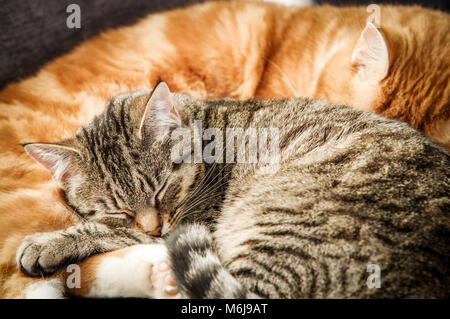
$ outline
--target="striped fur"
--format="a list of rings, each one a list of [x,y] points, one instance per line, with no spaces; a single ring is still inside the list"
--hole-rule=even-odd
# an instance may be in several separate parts
[[[278,169],[264,163],[248,164],[223,164],[189,163],[173,164],[170,151],[176,141],[151,137],[147,140],[139,140],[140,123],[152,98],[150,92],[138,92],[113,98],[105,112],[61,144],[76,150],[83,158],[74,165],[84,179],[63,185],[67,201],[88,220],[104,222],[109,225],[117,218],[119,227],[136,228],[136,215],[152,212],[160,218],[167,234],[182,222],[201,222],[212,231],[212,238],[198,225],[176,231],[169,243],[173,266],[179,287],[187,296],[196,298],[217,297],[309,298],[400,297],[448,297],[450,284],[449,215],[450,157],[447,151],[405,123],[322,101],[306,99],[252,100],[239,101],[231,99],[201,100],[181,94],[171,94],[182,126],[193,132],[195,120],[202,120],[203,128],[219,128],[225,134],[227,128],[279,128],[280,160]],[[372,264],[379,265],[382,276],[381,289],[372,289],[366,285],[367,267]],[[140,187],[140,180],[154,180],[154,188]],[[106,237],[101,245],[107,249],[112,237]]]
[[[171,233],[166,242],[168,248],[171,265],[179,291],[186,297],[191,299],[218,298],[255,298],[256,296],[244,288],[235,278],[230,275],[220,262],[213,244],[213,240],[207,228],[198,224],[187,224],[179,227]]]
[[[17,252],[17,263],[23,272],[31,276],[38,277],[47,276],[59,271],[62,267],[72,263],[76,263],[92,255],[115,250],[133,245],[143,244],[158,243],[156,240],[141,233],[125,227],[110,227],[104,224],[89,222],[76,225],[60,231],[44,233],[38,233],[25,237],[20,246]]]
[[[153,87],[159,78],[164,79],[172,89],[198,97],[209,98],[226,96],[242,99],[254,97],[267,98],[297,96],[321,98],[359,108],[363,107],[386,116],[405,121],[435,140],[450,149],[449,94],[449,14],[416,6],[381,6],[381,32],[389,48],[389,72],[386,78],[377,84],[357,80],[358,66],[352,63],[352,54],[369,16],[365,6],[340,8],[329,6],[317,6],[297,8],[263,4],[228,1],[218,1],[196,5],[188,8],[149,15],[132,26],[109,30],[87,41],[72,51],[50,62],[34,75],[17,83],[11,83],[0,92],[0,147],[1,151],[0,212],[0,297],[20,297],[26,286],[36,280],[22,274],[16,266],[14,257],[22,239],[36,232],[47,232],[64,229],[79,222],[79,217],[66,207],[64,200],[55,183],[51,183],[49,174],[25,155],[21,144],[35,141],[54,142],[72,136],[76,129],[104,110],[105,101],[116,94]],[[117,202],[96,203],[100,210],[107,206],[120,208]],[[142,180],[137,186],[146,188],[146,181]],[[203,167],[199,167],[198,176],[202,176]],[[89,210],[81,210],[85,215]]]

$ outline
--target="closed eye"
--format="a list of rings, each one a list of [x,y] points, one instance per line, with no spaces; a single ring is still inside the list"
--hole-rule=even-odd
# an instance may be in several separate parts
[[[96,211],[94,210],[89,211],[87,214],[84,215],[88,217],[95,215]]]

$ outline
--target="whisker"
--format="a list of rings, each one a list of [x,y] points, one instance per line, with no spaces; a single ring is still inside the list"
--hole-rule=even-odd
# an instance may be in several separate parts
[[[199,209],[196,210],[193,210],[186,213],[182,215],[181,216],[177,222],[177,223],[184,219],[185,218],[192,215],[202,211]],[[217,194],[214,196],[210,198],[213,198],[221,196],[221,194]]]
[[[188,206],[185,208],[187,211],[187,207],[190,207],[196,205],[197,202],[202,199],[210,195],[216,191],[222,186],[225,184],[221,184],[222,182],[231,172],[230,172],[218,180],[212,185],[209,188],[205,189],[203,193],[192,202],[190,202]]]
[[[187,211],[182,214],[179,215],[179,219],[175,222],[178,223],[185,218],[201,211],[202,210],[190,210],[192,211]],[[217,194],[210,198],[205,198],[205,200],[211,199],[211,198],[213,199],[222,195],[223,194]]]
[[[217,194],[213,194],[223,186],[227,182],[223,182],[228,175],[232,173],[231,171],[230,171],[223,176],[212,185],[207,191],[203,193],[198,197],[196,198],[194,202],[190,202],[188,206],[184,208],[184,210],[174,216],[175,217],[172,218],[178,222],[184,217],[178,218],[181,216],[187,215],[191,215],[191,211],[207,200],[210,200],[218,197],[224,195],[221,193]]]
[[[228,173],[227,171],[222,177],[222,173],[226,170],[227,166],[225,164],[216,174],[212,174],[217,165],[216,161],[208,170],[206,174],[203,177],[201,181],[191,193],[177,206],[175,215],[170,218],[168,222],[175,224],[179,223],[185,216],[189,216],[198,211],[194,209],[205,202],[205,201],[217,198],[220,196],[224,196],[222,192],[216,193],[222,186],[227,183],[223,181],[232,173],[231,169]]]
[[[214,194],[215,191],[221,186],[225,184],[226,183],[224,183],[220,185],[215,189],[210,189],[206,192],[201,194],[200,196],[196,198],[194,202],[190,202],[188,206],[187,206],[182,210],[180,210],[174,217],[173,215],[173,220],[175,220],[179,219],[179,217],[183,215],[188,214],[194,209],[207,200],[210,200],[223,195],[222,193]]]
[[[207,173],[203,176],[201,181],[200,182],[192,192],[184,199],[183,200],[176,208],[177,209],[183,205],[184,204],[198,192],[202,185],[210,176],[217,163],[215,162],[212,167],[210,167],[207,171]]]

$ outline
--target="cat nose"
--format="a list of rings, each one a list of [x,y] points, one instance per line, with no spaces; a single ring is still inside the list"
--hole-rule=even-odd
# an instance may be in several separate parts
[[[162,230],[161,226],[158,226],[158,227],[151,231],[147,232],[147,235],[158,237],[161,236],[161,228]]]
[[[144,210],[137,213],[136,218],[136,224],[138,228],[144,233],[153,236],[161,236],[161,221],[157,210],[153,208],[149,208]]]

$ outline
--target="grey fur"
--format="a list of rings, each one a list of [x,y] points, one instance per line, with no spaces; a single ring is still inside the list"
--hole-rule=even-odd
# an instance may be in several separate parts
[[[136,231],[118,224],[113,228],[111,224],[107,225],[94,222],[88,222],[76,225],[60,231],[33,234],[26,237],[22,242],[17,252],[17,262],[22,271],[31,276],[39,277],[51,274],[59,270],[65,265],[78,262],[89,256],[99,253],[115,250],[137,244],[148,244],[157,243],[158,240]]]
[[[170,231],[182,221],[206,224],[212,233],[212,244],[208,244],[206,250],[210,266],[218,271],[215,275],[208,274],[208,267],[194,268],[196,250],[184,249],[188,274],[183,280],[182,273],[174,269],[180,289],[192,297],[214,297],[255,296],[273,298],[448,297],[450,284],[449,217],[450,156],[444,149],[404,123],[322,101],[304,99],[258,100],[238,101],[230,99],[201,100],[174,93],[172,98],[185,127],[192,129],[194,120],[203,120],[203,128],[212,127],[224,130],[230,127],[279,128],[281,161],[278,171],[263,170],[261,164],[220,164],[214,165],[185,163],[175,166],[170,159],[170,151],[175,141],[154,142],[151,136],[144,140],[137,139],[139,126],[149,95],[147,91],[113,98],[105,112],[79,131],[76,136],[61,144],[77,149],[81,155],[76,161],[76,165],[83,175],[83,182],[72,188],[67,184],[63,186],[69,204],[88,220],[99,221],[114,212],[135,212],[148,205],[157,207],[167,218],[166,225]],[[371,289],[366,284],[368,264],[378,264],[381,269],[381,289]],[[207,278],[211,288],[200,294],[191,285],[194,277]],[[177,245],[168,245],[172,253],[177,249]],[[126,224],[133,227],[132,217]],[[161,191],[159,201],[154,197]]]
[[[170,235],[167,240],[170,261],[178,288],[183,296],[191,299],[210,298],[225,298],[229,299],[236,298],[257,298],[257,296],[244,288],[223,266],[218,258],[211,234],[205,226],[194,223],[178,226]]]

